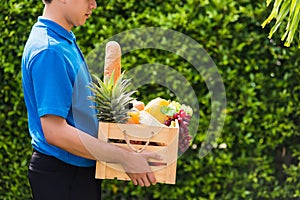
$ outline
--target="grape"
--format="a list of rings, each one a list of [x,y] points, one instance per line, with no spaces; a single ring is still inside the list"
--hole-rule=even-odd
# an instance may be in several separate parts
[[[189,135],[189,131],[187,126],[185,127],[184,128],[184,132],[182,132],[186,135]]]
[[[169,119],[167,120],[166,120],[164,124],[167,126],[170,126],[171,125],[171,121],[173,121]]]
[[[177,119],[179,114],[177,113],[176,112],[173,116],[173,119]]]
[[[190,124],[184,121],[180,124],[182,126],[180,127],[187,128],[188,126]]]
[[[144,142],[140,141],[130,140],[130,144],[138,144],[140,145]]]
[[[184,110],[180,110],[179,113],[180,117],[185,118],[186,116],[186,114]]]
[[[179,129],[179,133],[182,135],[185,131],[184,127],[180,126]]]
[[[182,124],[183,120],[183,118],[179,117],[177,119],[179,124]]]
[[[186,114],[185,119],[190,120],[192,116],[188,114]]]
[[[187,115],[184,119],[183,117],[183,121],[185,121],[189,123],[191,119],[192,118],[188,118]]]
[[[189,123],[185,121],[183,121],[183,123],[187,128],[189,124]]]

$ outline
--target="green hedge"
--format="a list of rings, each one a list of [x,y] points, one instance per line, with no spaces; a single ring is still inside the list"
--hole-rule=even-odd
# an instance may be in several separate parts
[[[267,39],[269,28],[262,29],[261,24],[270,12],[263,1],[238,0],[215,0],[207,1],[185,0],[161,1],[111,0],[103,3],[98,2],[98,7],[85,25],[74,29],[78,43],[86,56],[100,43],[120,32],[141,27],[162,27],[178,31],[194,39],[204,48],[214,61],[223,79],[226,91],[227,104],[225,125],[217,144],[227,144],[225,150],[218,145],[206,156],[200,159],[198,153],[210,121],[211,106],[210,95],[201,76],[186,62],[172,53],[156,50],[138,50],[125,55],[123,61],[124,70],[138,65],[157,62],[172,67],[183,74],[197,93],[200,107],[200,117],[197,137],[193,140],[194,148],[189,149],[178,161],[177,185],[158,184],[149,188],[135,187],[129,182],[111,180],[103,181],[103,199],[300,199],[300,133],[299,108],[300,86],[299,82],[300,70],[299,50],[295,47],[284,48],[279,35],[271,40]],[[27,128],[27,119],[21,86],[20,63],[23,48],[33,23],[42,12],[42,1],[26,1],[6,0],[0,6],[0,72],[1,78],[0,97],[0,163],[0,199],[30,199],[30,192],[27,177],[27,167],[31,152],[30,140]],[[162,88],[155,85],[139,88],[138,98],[145,102],[158,95],[165,95],[166,91]]]

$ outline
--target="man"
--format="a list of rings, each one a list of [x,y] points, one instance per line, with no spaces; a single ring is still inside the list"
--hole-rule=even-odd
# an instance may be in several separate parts
[[[95,180],[95,160],[100,160],[120,163],[135,185],[148,186],[156,183],[155,175],[151,172],[147,161],[149,158],[160,159],[159,155],[152,153],[137,153],[129,152],[115,146],[99,141],[95,138],[97,134],[97,123],[94,110],[89,109],[91,102],[86,99],[91,94],[89,90],[84,89],[91,81],[82,53],[76,43],[75,37],[71,30],[75,26],[83,25],[97,6],[95,0],[44,0],[45,5],[43,14],[33,27],[25,47],[22,60],[22,81],[25,101],[28,113],[29,132],[32,138],[32,145],[34,150],[29,167],[29,179],[34,199],[43,200],[77,200],[82,199],[95,200],[101,198],[100,184],[99,180]],[[82,84],[82,93],[78,96],[77,103],[73,103],[74,88],[78,76]],[[74,111],[80,116],[85,116],[75,120]],[[89,148],[87,144],[94,144]],[[89,151],[92,147],[93,152]]]

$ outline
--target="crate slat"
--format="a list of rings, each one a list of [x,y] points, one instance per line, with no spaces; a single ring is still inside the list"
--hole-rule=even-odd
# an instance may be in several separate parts
[[[150,142],[145,151],[149,151],[154,152],[161,154],[164,158],[163,160],[159,161],[152,159],[149,160],[149,162],[154,162],[157,164],[166,164],[163,166],[150,166],[155,175],[157,182],[171,184],[175,184],[176,182],[177,152],[178,154],[178,123],[176,123],[176,127],[157,127],[142,125],[108,123],[100,122],[99,123],[98,139],[107,142],[109,142],[115,145],[123,148],[130,149],[128,145],[125,142],[124,129],[130,141],[131,140],[138,141],[142,141],[145,143],[149,140],[149,136],[151,136],[151,132],[156,133],[150,138]],[[130,180],[130,179],[123,169],[122,166],[116,163],[108,163],[101,161],[97,161],[96,168],[96,172],[95,177],[101,179],[111,179],[126,180]],[[145,145],[131,144],[134,148],[139,149]]]

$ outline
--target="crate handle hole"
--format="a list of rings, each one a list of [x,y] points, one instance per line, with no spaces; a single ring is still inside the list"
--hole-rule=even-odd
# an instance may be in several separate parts
[[[151,132],[151,134],[147,140],[145,144],[142,148],[138,149],[133,146],[130,141],[131,141],[128,137],[128,135],[126,131],[127,130],[123,130],[124,137],[127,145],[128,145],[130,149],[137,153],[141,153],[142,152],[146,149],[149,144],[151,139],[154,135],[154,132]]]

